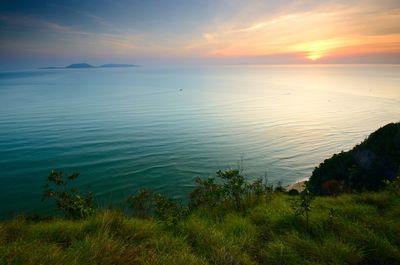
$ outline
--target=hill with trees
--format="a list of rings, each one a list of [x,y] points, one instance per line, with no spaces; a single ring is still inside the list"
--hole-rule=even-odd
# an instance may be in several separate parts
[[[386,125],[374,132],[365,140],[349,151],[335,154],[315,168],[309,180],[308,185],[310,191],[316,194],[334,194],[342,192],[369,190],[378,190],[385,185],[385,181],[390,181],[400,174],[400,123],[391,123]]]

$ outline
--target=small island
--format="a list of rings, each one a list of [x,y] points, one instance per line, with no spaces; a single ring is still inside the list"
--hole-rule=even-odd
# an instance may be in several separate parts
[[[65,67],[65,68],[69,69],[73,69],[88,68],[95,68],[95,66],[93,66],[87,63],[75,63],[77,64],[72,64]]]
[[[47,69],[45,70],[54,69],[84,69],[103,68],[122,68],[139,67],[139,65],[131,64],[112,64],[112,63],[100,65],[101,66],[94,66],[87,63],[76,63],[63,67],[52,67],[54,66],[38,68],[39,69]]]

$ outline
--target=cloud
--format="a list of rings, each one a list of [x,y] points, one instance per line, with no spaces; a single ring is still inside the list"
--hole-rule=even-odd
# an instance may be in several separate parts
[[[356,54],[400,53],[400,3],[396,0],[382,0],[378,1],[366,0],[353,1],[337,0],[320,1],[314,0],[283,1],[273,0],[269,1],[251,0],[246,1],[232,0],[222,0],[220,8],[211,9],[208,17],[191,21],[187,18],[183,19],[172,11],[162,10],[157,12],[172,12],[169,16],[159,16],[156,12],[153,17],[141,16],[139,17],[115,17],[97,9],[82,11],[80,6],[74,6],[66,11],[74,14],[78,18],[75,24],[68,23],[68,19],[49,20],[39,15],[0,15],[0,28],[2,36],[0,43],[3,50],[12,50],[16,53],[24,50],[44,54],[48,53],[92,55],[96,56],[115,55],[161,57],[165,56],[203,58],[259,57],[272,56],[277,59],[288,55],[302,60],[306,58],[319,59],[348,56]],[[171,21],[164,22],[160,17],[171,17]],[[149,4],[145,7],[153,10],[154,6]],[[197,10],[184,10],[190,13]],[[108,12],[116,15],[120,12]],[[107,7],[112,9],[113,5]]]
[[[46,35],[47,37],[41,35],[37,36],[29,34],[27,41],[17,41],[10,39],[3,39],[0,43],[2,49],[9,50],[18,49],[22,52],[26,52],[30,51],[36,53],[51,53],[55,54],[61,49],[65,52],[86,54],[106,52],[119,54],[130,53],[139,49],[138,43],[142,40],[142,36],[131,34],[92,32],[80,30],[53,22],[41,19],[34,18],[27,16],[16,15],[12,16],[0,15],[0,22],[8,25],[9,31],[15,31],[15,28],[21,29],[24,33],[28,28],[31,33],[36,31]],[[50,43],[48,39],[51,39]]]
[[[348,55],[353,47],[355,54],[359,48],[365,53],[372,52],[400,52],[400,8],[389,9],[374,5],[347,5],[335,3],[331,8],[325,6],[300,12],[288,13],[280,12],[276,15],[268,14],[268,18],[255,20],[251,22],[245,21],[227,21],[223,24],[202,34],[201,38],[194,40],[185,47],[194,52],[202,52],[209,56],[237,57],[242,56],[260,56],[280,54],[296,54],[300,56],[317,59],[327,56],[338,56],[340,51],[346,50]]]
[[[57,23],[52,22],[45,20],[34,18],[28,16],[16,15],[0,15],[0,21],[11,26],[15,26],[20,27],[25,29],[27,28],[41,30],[47,30],[59,33],[73,34],[82,35],[88,35],[91,33],[76,30],[70,27],[61,25]]]

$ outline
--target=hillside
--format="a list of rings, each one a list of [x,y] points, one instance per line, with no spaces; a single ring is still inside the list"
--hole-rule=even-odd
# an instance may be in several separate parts
[[[313,172],[308,184],[311,191],[317,194],[329,194],[347,191],[377,190],[385,185],[385,181],[392,180],[400,174],[400,123],[391,123],[386,125],[374,132],[364,141],[349,151],[336,154],[319,165]]]
[[[275,193],[262,199],[247,210],[238,212],[227,207],[200,208],[174,224],[154,219],[143,219],[127,216],[118,211],[102,210],[86,220],[64,220],[58,219],[36,222],[20,218],[0,223],[0,264],[164,264],[178,265],[197,264],[351,264],[400,264],[400,225],[398,221],[400,217],[400,198],[387,191],[376,193],[366,193],[316,198],[312,205],[309,231],[306,230],[304,217],[296,215],[292,207],[292,197],[282,193]]]

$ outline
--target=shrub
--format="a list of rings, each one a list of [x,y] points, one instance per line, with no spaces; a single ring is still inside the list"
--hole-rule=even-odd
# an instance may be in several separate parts
[[[221,171],[221,170],[217,172],[217,176],[223,180],[223,191],[226,198],[233,201],[237,210],[244,208],[242,207],[243,203],[243,199],[246,194],[247,190],[247,183],[242,175],[240,175],[239,170],[231,170]]]
[[[266,195],[272,193],[273,189],[272,185],[269,185],[268,182],[266,178],[264,180],[261,178],[256,178],[256,180],[252,182],[254,183],[249,184],[249,191],[253,193],[255,195],[259,197],[260,196]]]
[[[215,183],[215,177],[210,177],[203,179],[201,177],[197,177],[195,181],[197,186],[189,195],[189,204],[191,208],[195,208],[201,206],[209,207],[213,207],[223,199],[224,192],[221,186]]]
[[[93,198],[94,194],[91,192],[84,194],[79,192],[76,187],[71,187],[71,182],[75,180],[79,175],[79,173],[74,173],[70,175],[65,177],[63,172],[54,170],[48,175],[46,183],[44,189],[43,200],[54,199],[58,210],[62,212],[66,218],[71,219],[75,219],[86,218],[94,212],[93,202]]]
[[[127,201],[129,205],[129,207],[133,209],[138,217],[145,218],[149,217],[153,208],[154,204],[154,200],[153,191],[149,189],[143,188],[142,188],[135,194],[130,196]]]
[[[309,213],[311,210],[311,204],[314,199],[314,197],[308,189],[305,189],[305,190],[301,192],[299,197],[293,200],[293,202],[292,206],[295,211],[296,215],[300,215],[305,217],[306,219],[306,229],[308,233],[309,231]]]
[[[154,196],[155,208],[155,213],[156,217],[162,221],[166,221],[167,223],[175,225],[180,219],[188,215],[189,211],[188,207],[184,206],[180,203],[178,203],[170,198],[167,197],[161,194],[157,194]]]
[[[273,187],[261,178],[258,178],[252,182],[247,181],[243,175],[241,175],[239,170],[231,170],[220,171],[216,172],[216,178],[214,177],[203,178],[199,177],[196,178],[196,187],[189,195],[189,205],[192,210],[198,207],[210,208],[214,208],[219,205],[220,206],[229,208],[233,206],[235,210],[239,211],[246,210],[246,208],[260,201],[260,199],[273,192]],[[221,180],[218,183],[217,180]]]

